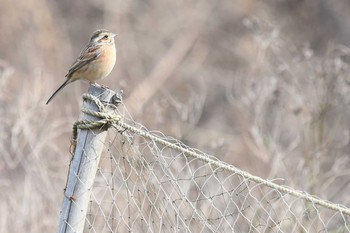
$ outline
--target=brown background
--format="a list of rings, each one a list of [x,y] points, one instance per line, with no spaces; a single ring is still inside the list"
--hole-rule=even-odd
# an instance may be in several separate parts
[[[71,83],[46,107],[45,101],[63,81],[66,72],[88,40],[93,31],[104,27],[118,34],[116,45],[118,50],[117,64],[111,75],[100,83],[116,90],[123,89],[125,105],[135,120],[150,129],[160,131],[249,172],[270,179],[282,178],[282,183],[335,202],[350,206],[350,155],[350,48],[350,3],[345,0],[326,1],[287,0],[175,1],[168,0],[128,1],[90,1],[0,0],[0,111],[0,232],[52,232],[56,230],[66,175],[70,159],[69,149],[72,124],[78,119],[82,93],[87,90],[89,84],[82,82]]]

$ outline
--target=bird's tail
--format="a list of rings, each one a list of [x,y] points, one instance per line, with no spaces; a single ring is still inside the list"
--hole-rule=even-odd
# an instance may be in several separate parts
[[[68,79],[56,90],[48,100],[46,103],[47,104],[55,97],[57,93],[61,90],[72,81],[69,79]]]

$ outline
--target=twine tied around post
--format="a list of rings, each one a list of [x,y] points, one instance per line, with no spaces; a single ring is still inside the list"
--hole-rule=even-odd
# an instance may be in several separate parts
[[[70,150],[73,155],[76,147],[76,142],[78,134],[78,129],[100,129],[105,127],[109,128],[117,123],[121,120],[121,116],[114,113],[116,112],[107,111],[105,106],[97,97],[87,93],[82,94],[83,101],[88,100],[94,103],[98,107],[99,111],[93,111],[84,107],[80,110],[84,113],[88,115],[100,118],[100,120],[80,120],[76,121],[73,125],[73,129],[71,143],[71,148]],[[115,108],[121,103],[122,99],[122,92],[117,93],[113,99],[113,103],[107,105],[110,107]]]

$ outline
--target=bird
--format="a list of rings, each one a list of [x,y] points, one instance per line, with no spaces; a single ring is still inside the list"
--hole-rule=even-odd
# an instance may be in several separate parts
[[[96,81],[104,78],[109,75],[112,70],[114,66],[116,61],[116,57],[115,38],[116,34],[109,31],[105,29],[99,29],[94,32],[91,37],[89,42],[86,46],[81,52],[79,56],[71,66],[67,74],[65,75],[66,79],[64,83],[53,93],[46,103],[47,104],[55,97],[57,93],[61,91],[64,87],[73,82],[77,80],[86,80],[90,82],[90,84],[96,84]]]

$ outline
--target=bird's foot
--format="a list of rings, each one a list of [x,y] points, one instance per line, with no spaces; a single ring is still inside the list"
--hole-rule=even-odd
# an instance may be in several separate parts
[[[90,85],[95,85],[93,86],[99,87],[105,89],[111,89],[107,86],[98,84],[99,83],[94,82],[90,82]]]

